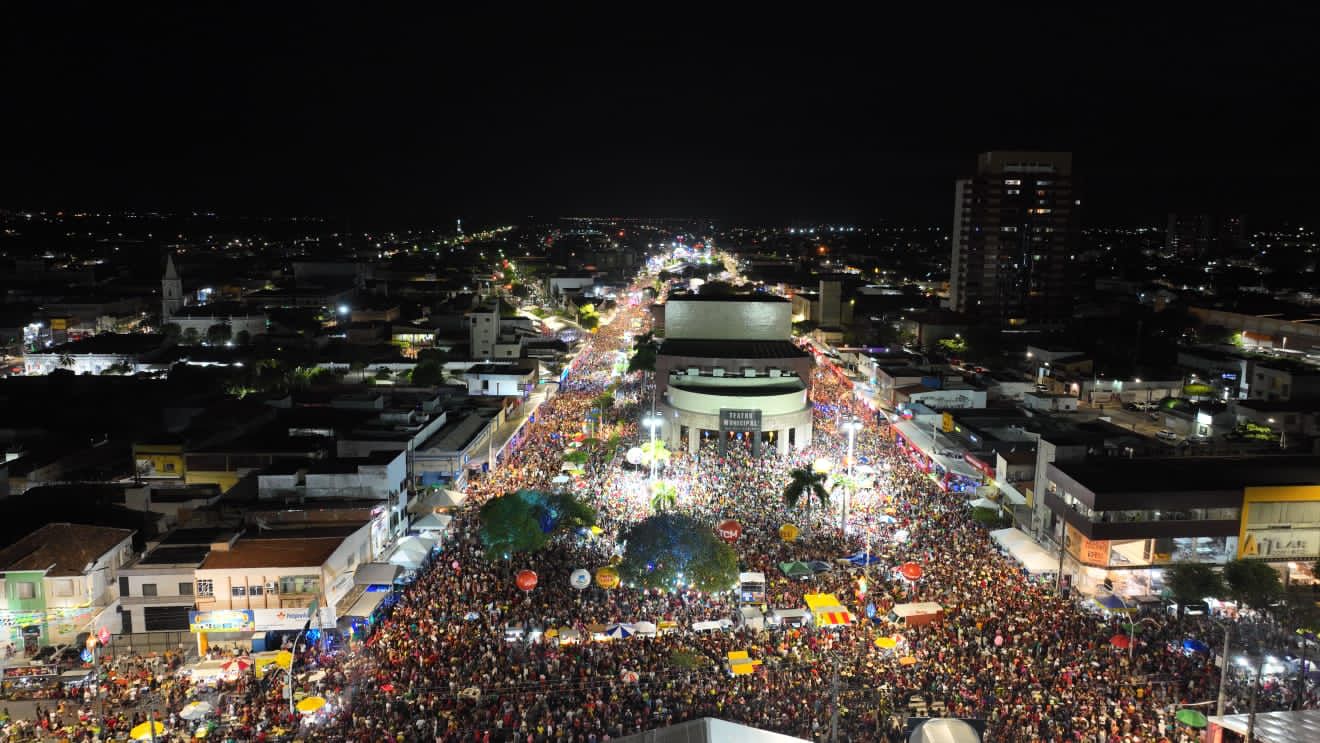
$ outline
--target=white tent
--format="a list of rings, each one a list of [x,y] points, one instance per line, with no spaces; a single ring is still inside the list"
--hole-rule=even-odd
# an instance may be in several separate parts
[[[933,718],[925,721],[915,729],[909,738],[909,743],[980,743],[981,737],[972,726],[961,720],[954,718]]]
[[[415,570],[421,567],[422,561],[416,554],[400,547],[396,547],[387,558],[388,563],[402,567],[407,570]]]
[[[994,510],[999,510],[999,503],[984,497],[982,497],[977,499],[970,501],[969,505],[973,508],[978,508]]]
[[[1037,544],[1025,533],[1015,528],[1011,527],[990,532],[992,539],[1006,550],[1030,573],[1035,575],[1058,572],[1058,558]]]
[[[412,524],[412,528],[422,531],[446,531],[453,517],[444,514],[430,513]]]
[[[649,636],[654,637],[658,631],[657,625],[648,621],[639,621],[632,624],[635,633],[641,636]]]
[[[702,718],[695,720],[614,739],[616,743],[808,743],[805,739],[790,736],[712,718]]]

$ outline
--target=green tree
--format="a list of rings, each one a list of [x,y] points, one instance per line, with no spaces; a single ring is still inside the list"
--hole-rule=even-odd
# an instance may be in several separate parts
[[[66,368],[74,366],[76,360],[74,356],[68,353],[61,353],[57,358],[57,362],[60,367]]]
[[[350,372],[358,372],[361,381],[365,381],[365,374],[368,364],[362,360],[355,359],[349,362],[349,368]]]
[[[968,347],[967,341],[959,335],[951,338],[942,338],[936,342],[937,348],[949,356],[955,356],[960,357],[966,354]]]
[[[1266,562],[1254,559],[1237,559],[1224,564],[1223,575],[1228,597],[1242,606],[1261,611],[1268,609],[1270,605],[1282,595],[1282,588],[1278,572]]]
[[[391,370],[385,366],[381,366],[376,370],[375,379],[379,381],[389,380],[391,378],[392,374]]]
[[[600,322],[600,318],[598,312],[593,304],[588,303],[578,307],[577,318],[577,323],[585,329],[590,330],[597,328]]]
[[[1276,619],[1287,628],[1292,630],[1305,629],[1313,632],[1320,628],[1320,605],[1317,604],[1315,595],[1308,586],[1290,585],[1283,589],[1281,596],[1284,604],[1275,611]]]
[[[675,486],[671,483],[664,481],[656,481],[653,486],[650,504],[654,513],[660,513],[673,510],[677,502],[677,491]]]
[[[535,552],[546,546],[556,534],[596,524],[595,510],[571,494],[562,492],[550,493],[528,490],[521,490],[494,498],[483,504],[479,512],[480,527],[478,532],[488,558],[493,560],[520,552]]]
[[[599,394],[592,399],[593,406],[599,408],[603,412],[613,405],[615,398],[611,392],[607,391]]]
[[[420,386],[436,386],[443,383],[443,369],[439,362],[432,360],[425,360],[417,364],[412,371],[412,375],[411,380],[412,384]]]
[[[1226,591],[1222,576],[1211,566],[1203,563],[1183,562],[1169,566],[1165,571],[1165,583],[1171,597],[1178,605],[1178,616],[1182,616],[1185,605],[1208,597],[1215,598],[1223,596]]]
[[[239,330],[234,336],[235,343],[240,346],[246,346],[250,344],[251,340],[251,333],[246,330]]]
[[[589,458],[588,452],[580,448],[567,453],[563,457],[563,461],[580,466],[586,464]]]
[[[207,329],[206,338],[208,343],[214,345],[220,345],[232,339],[232,329],[230,325],[223,323],[219,323],[211,326]]]
[[[182,337],[186,344],[193,345],[197,343],[200,336],[198,330],[194,327],[189,327],[183,332]]]
[[[663,439],[656,439],[653,441],[648,440],[642,443],[639,448],[642,454],[642,463],[648,466],[654,461],[658,464],[663,465],[668,463],[672,457]]]
[[[638,371],[654,372],[658,353],[658,344],[655,340],[652,332],[647,332],[636,339],[634,343],[633,354],[630,359],[627,369],[629,373]]]
[[[737,557],[732,547],[719,539],[711,527],[683,514],[661,513],[646,518],[629,528],[623,535],[626,545],[619,571],[626,580],[646,588],[672,589],[689,584],[701,591],[710,592],[728,590],[737,580]]]
[[[827,479],[826,473],[818,472],[804,468],[795,468],[789,472],[790,479],[783,489],[782,494],[784,502],[789,508],[795,508],[801,501],[807,512],[807,522],[810,523],[810,509],[812,500],[819,500],[823,506],[827,506],[829,502],[829,493],[825,486]]]

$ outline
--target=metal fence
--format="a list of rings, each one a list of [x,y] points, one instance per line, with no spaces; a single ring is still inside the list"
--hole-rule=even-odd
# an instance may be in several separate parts
[[[196,637],[188,631],[158,631],[150,632],[112,635],[110,647],[114,656],[155,652],[159,653],[169,650],[182,651],[186,654],[195,654],[196,644]]]

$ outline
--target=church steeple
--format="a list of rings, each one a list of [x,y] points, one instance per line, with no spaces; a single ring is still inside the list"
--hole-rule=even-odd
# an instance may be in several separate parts
[[[172,252],[167,257],[167,262],[162,282],[162,294],[161,323],[167,322],[183,306],[182,283],[174,263]]]

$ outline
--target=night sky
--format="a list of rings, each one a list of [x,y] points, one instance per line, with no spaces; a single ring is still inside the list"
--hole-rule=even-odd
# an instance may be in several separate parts
[[[378,223],[574,214],[689,215],[765,220],[847,220],[945,224],[952,216],[952,178],[971,169],[977,151],[994,148],[1073,149],[1089,225],[1159,219],[1170,209],[1243,210],[1258,220],[1314,220],[1320,200],[1320,55],[1314,14],[1256,11],[1216,18],[1204,4],[1180,15],[1118,10],[1088,17],[995,10],[970,17],[951,4],[924,16],[804,18],[805,6],[786,16],[759,8],[734,19],[617,7],[614,15],[521,14],[512,4],[482,18],[383,10],[351,15],[318,5],[281,13],[239,12],[222,3],[212,12],[163,8],[129,14],[92,6],[37,15],[10,14],[1,31],[5,150],[0,207],[202,209],[255,214],[313,213]]]

